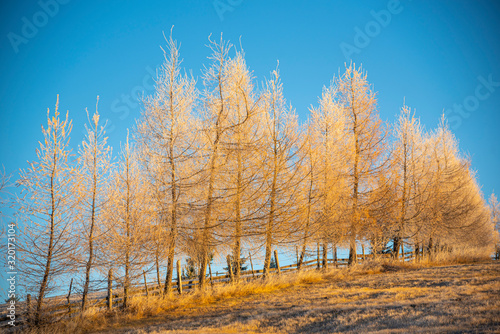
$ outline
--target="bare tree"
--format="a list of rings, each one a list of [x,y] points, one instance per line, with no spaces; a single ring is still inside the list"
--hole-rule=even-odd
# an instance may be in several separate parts
[[[231,73],[228,70],[230,59],[228,54],[232,46],[229,42],[225,42],[221,39],[219,43],[210,40],[210,47],[212,51],[212,65],[205,70],[204,77],[204,84],[205,88],[203,106],[204,112],[203,129],[205,148],[204,147],[206,164],[204,169],[205,179],[205,200],[203,204],[203,222],[201,227],[201,262],[199,276],[200,288],[204,289],[206,278],[206,271],[210,251],[216,244],[213,233],[214,229],[220,226],[218,220],[215,216],[215,211],[222,207],[219,205],[220,199],[224,198],[223,189],[217,187],[217,182],[221,176],[220,172],[221,168],[224,163],[221,158],[224,138],[228,130],[238,125],[228,123],[229,111],[227,98],[229,94],[227,84]],[[246,121],[247,118],[245,114],[242,123]]]
[[[105,193],[106,187],[106,183],[111,165],[111,149],[107,144],[107,137],[105,137],[105,126],[100,126],[100,116],[97,110],[98,97],[97,99],[96,110],[91,119],[87,110],[89,124],[86,128],[86,136],[79,150],[79,165],[81,173],[79,196],[79,210],[81,229],[84,239],[82,246],[83,252],[86,256],[84,269],[85,275],[83,286],[81,310],[86,309],[90,282],[91,271],[95,263],[95,251],[96,239],[101,236],[98,235],[99,227],[102,221],[100,215],[106,199]]]
[[[145,108],[138,126],[138,140],[141,146],[142,159],[148,172],[150,181],[157,192],[158,206],[158,216],[161,220],[163,225],[168,228],[167,269],[164,291],[167,296],[172,290],[172,280],[175,251],[182,211],[190,200],[186,197],[186,193],[191,187],[197,172],[193,162],[197,159],[198,150],[196,131],[198,127],[192,113],[198,93],[195,87],[195,80],[191,77],[181,74],[181,61],[177,44],[170,36],[167,40],[167,49],[163,51],[165,59],[156,81],[156,89],[154,95],[144,100]]]
[[[355,263],[356,257],[356,239],[363,222],[363,208],[366,204],[367,197],[371,190],[372,182],[381,168],[386,151],[384,148],[385,130],[379,118],[376,103],[375,93],[372,91],[365,74],[361,68],[357,68],[352,64],[347,66],[344,73],[336,82],[337,92],[336,103],[340,104],[336,110],[345,120],[345,127],[341,135],[344,139],[339,141],[343,147],[343,152],[347,152],[346,160],[348,164],[348,184],[351,190],[349,198],[350,209],[349,248],[349,265]]]
[[[69,143],[72,124],[67,115],[65,119],[61,120],[58,109],[59,101],[58,95],[53,117],[47,110],[47,127],[41,127],[44,139],[37,150],[38,161],[30,163],[30,168],[21,171],[18,183],[22,188],[21,196],[18,200],[21,215],[24,221],[24,232],[21,237],[20,250],[22,254],[22,269],[29,285],[38,290],[38,294],[34,319],[36,324],[41,323],[41,314],[45,296],[55,286],[60,283],[60,277],[73,269],[73,262],[75,236],[71,233],[74,221],[74,209],[73,193],[76,172],[69,147]]]
[[[347,183],[348,166],[343,144],[345,139],[344,134],[347,120],[340,104],[336,101],[338,89],[333,82],[330,87],[325,87],[319,102],[319,107],[311,109],[311,132],[317,159],[315,174],[317,179],[316,185],[320,204],[316,210],[318,213],[317,222],[320,226],[322,232],[317,241],[322,244],[323,252],[323,267],[327,266],[326,256],[329,242],[333,241],[335,245],[342,242],[343,236],[346,232],[343,213],[348,209],[345,207],[349,189]]]
[[[310,121],[306,126],[307,130],[306,134],[303,139],[302,150],[298,153],[303,156],[303,162],[301,170],[304,183],[297,201],[304,203],[300,205],[301,209],[299,213],[304,225],[300,230],[302,236],[297,237],[300,243],[300,254],[297,259],[297,267],[300,271],[301,267],[306,255],[307,248],[311,241],[317,234],[317,227],[315,223],[315,213],[319,195],[317,187],[318,178],[317,174],[319,161],[317,151],[316,153],[311,132],[312,125]]]
[[[457,140],[449,129],[444,115],[437,129],[430,134],[427,143],[429,152],[425,162],[430,168],[431,172],[426,175],[430,183],[429,190],[422,193],[424,197],[425,208],[422,214],[420,233],[425,240],[428,254],[432,257],[434,252],[444,249],[449,249],[455,246],[464,246],[480,248],[487,248],[491,246],[494,238],[493,229],[486,204],[476,180],[475,172],[470,169],[470,161],[460,155]]]
[[[254,92],[253,78],[245,62],[243,52],[239,50],[234,58],[227,62],[227,97],[228,123],[230,127],[224,139],[222,148],[226,157],[226,167],[223,172],[227,176],[226,181],[228,191],[227,196],[228,204],[233,206],[234,210],[228,211],[227,228],[223,229],[222,234],[232,245],[232,264],[234,268],[234,277],[237,281],[240,277],[241,265],[242,240],[248,233],[248,224],[254,217],[257,209],[255,205],[256,199],[259,195],[259,167],[258,160],[253,158],[258,152],[259,143],[262,139],[262,129],[259,104],[260,96]]]
[[[114,172],[112,180],[112,187],[109,192],[109,197],[103,214],[107,232],[102,244],[111,266],[123,270],[123,285],[124,289],[123,308],[128,307],[129,296],[132,279],[138,277],[143,272],[139,270],[148,263],[148,255],[144,246],[151,242],[148,231],[153,216],[151,213],[152,207],[150,198],[147,196],[149,189],[145,181],[145,177],[140,169],[137,159],[137,154],[128,139],[122,149],[118,169]],[[115,275],[119,272],[114,270]]]
[[[263,113],[265,128],[265,139],[262,146],[264,187],[265,192],[264,205],[264,218],[265,254],[263,274],[264,279],[269,275],[270,264],[273,245],[278,244],[280,235],[288,234],[287,230],[292,224],[293,204],[294,194],[298,193],[297,189],[298,179],[297,157],[298,131],[297,118],[292,108],[287,106],[283,91],[278,69],[271,73],[271,77],[266,83],[266,90],[263,99]]]
[[[399,255],[399,251],[403,252],[405,238],[409,236],[412,229],[415,234],[416,232],[415,228],[407,225],[417,221],[423,209],[421,201],[421,191],[425,191],[424,174],[429,172],[424,163],[425,151],[425,144],[419,120],[414,115],[409,107],[404,106],[394,127],[394,133],[395,139],[394,148],[392,152],[392,161],[391,168],[395,179],[392,185],[395,189],[395,193],[393,198],[399,208],[397,216],[398,223],[393,240],[393,255],[397,258]],[[417,182],[420,182],[420,189],[417,189]]]

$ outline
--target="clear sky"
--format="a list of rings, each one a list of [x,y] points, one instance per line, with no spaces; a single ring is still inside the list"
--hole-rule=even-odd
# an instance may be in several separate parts
[[[470,155],[486,198],[494,190],[500,193],[500,129],[500,1],[346,1],[332,0],[310,1],[211,0],[147,1],[100,1],[52,0],[30,1],[4,0],[0,2],[0,165],[4,165],[7,172],[17,174],[18,169],[27,167],[27,160],[34,160],[38,141],[42,138],[40,126],[46,124],[46,109],[55,107],[56,95],[60,93],[60,112],[68,111],[74,122],[72,144],[75,150],[83,138],[83,126],[86,121],[85,106],[94,111],[96,96],[100,95],[99,110],[102,117],[109,120],[109,141],[116,153],[142,109],[136,98],[139,94],[152,92],[152,76],[164,57],[160,47],[164,45],[163,32],[167,35],[174,24],[174,38],[180,41],[184,67],[199,79],[203,65],[208,63],[209,50],[206,46],[210,34],[218,40],[222,31],[224,38],[244,47],[247,62],[260,83],[279,62],[286,97],[296,109],[302,122],[307,119],[309,105],[316,104],[323,85],[327,85],[347,60],[362,64],[377,93],[381,118],[392,123],[404,101],[414,109],[427,129],[435,128],[443,111],[447,113],[452,128],[459,140],[461,150]]]

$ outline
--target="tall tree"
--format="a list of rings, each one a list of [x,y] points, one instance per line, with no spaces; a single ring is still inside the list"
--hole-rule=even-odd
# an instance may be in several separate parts
[[[414,115],[409,107],[404,106],[401,109],[400,115],[394,127],[395,144],[392,154],[392,163],[393,174],[397,179],[392,183],[395,188],[395,196],[394,198],[397,203],[399,211],[397,215],[398,223],[393,240],[393,253],[395,257],[398,257],[400,249],[404,250],[404,239],[411,234],[409,224],[417,220],[423,208],[420,201],[421,193],[416,190],[416,183],[424,179],[424,174],[428,172],[424,165],[425,149],[425,144],[419,120]]]
[[[323,245],[323,267],[327,266],[326,256],[329,242],[333,240],[335,244],[342,242],[342,235],[346,232],[344,227],[342,213],[346,210],[345,205],[348,191],[346,175],[348,171],[343,144],[345,139],[344,134],[347,120],[343,111],[339,110],[341,106],[336,100],[338,88],[333,84],[329,87],[325,87],[319,102],[319,107],[311,109],[311,132],[317,157],[316,170],[317,183],[316,187],[318,191],[320,206],[316,209],[319,214],[318,221],[322,232],[317,241]]]
[[[243,51],[237,51],[235,57],[227,62],[227,104],[229,129],[223,143],[223,149],[227,163],[224,174],[228,176],[226,180],[228,192],[227,197],[228,203],[235,209],[229,211],[227,228],[228,241],[232,243],[232,256],[234,264],[234,279],[239,280],[241,269],[241,256],[243,238],[247,233],[248,222],[252,220],[256,211],[255,205],[256,199],[259,195],[258,184],[259,165],[254,157],[258,151],[258,147],[262,137],[262,129],[259,105],[259,96],[254,91],[253,78],[246,64]]]
[[[263,277],[267,277],[269,273],[273,245],[278,244],[280,234],[287,234],[286,230],[291,226],[294,196],[298,191],[296,186],[298,182],[297,140],[298,132],[297,118],[292,108],[287,105],[283,93],[283,89],[278,69],[271,73],[271,78],[266,81],[266,88],[263,100],[263,113],[265,128],[265,139],[262,146],[264,187],[265,193],[264,204],[264,219],[265,255]]]
[[[300,206],[301,209],[299,213],[302,221],[304,222],[303,228],[299,229],[302,235],[297,238],[300,243],[300,254],[297,259],[297,267],[299,271],[306,256],[307,248],[311,241],[317,234],[317,228],[315,222],[315,213],[318,200],[319,192],[317,188],[318,177],[317,174],[319,158],[315,148],[311,132],[312,127],[311,122],[306,124],[306,134],[303,139],[302,150],[298,153],[303,156],[303,164],[301,165],[302,177],[304,181],[304,186],[300,188],[302,190],[297,200],[303,202]],[[299,246],[297,244],[297,252]]]
[[[468,245],[481,248],[492,244],[492,227],[485,201],[476,180],[475,172],[470,169],[470,161],[459,154],[458,142],[449,129],[444,115],[437,129],[431,133],[428,139],[428,154],[426,162],[431,168],[429,191],[425,192],[426,207],[423,213],[422,225],[421,230],[427,241],[427,248],[429,255],[443,248]]]
[[[112,187],[109,192],[109,198],[104,209],[104,220],[107,232],[104,238],[104,246],[108,259],[109,265],[123,271],[123,285],[124,289],[123,308],[127,308],[132,280],[141,274],[140,269],[150,261],[144,247],[151,242],[149,233],[152,217],[151,211],[152,207],[150,199],[147,195],[150,189],[146,183],[144,175],[140,168],[137,158],[137,154],[127,138],[125,145],[123,146],[118,167],[114,172],[112,178]],[[115,275],[119,272],[114,270]]]
[[[84,240],[82,246],[83,254],[87,254],[84,271],[85,275],[82,296],[82,310],[86,309],[90,282],[91,271],[95,264],[96,244],[96,239],[101,236],[97,233],[100,229],[99,226],[102,221],[101,216],[101,212],[106,200],[106,183],[108,179],[111,163],[111,149],[107,144],[107,137],[105,137],[105,126],[100,125],[100,116],[97,109],[99,97],[97,99],[96,110],[91,119],[87,109],[86,109],[89,124],[85,125],[86,131],[86,135],[79,149],[79,166],[81,173],[79,196],[79,202],[81,229]]]
[[[344,130],[340,135],[344,138],[339,141],[343,147],[343,151],[347,153],[346,159],[348,166],[348,184],[351,191],[349,198],[350,209],[349,246],[349,265],[356,262],[356,239],[363,222],[363,213],[367,205],[366,201],[373,185],[373,181],[383,165],[382,161],[386,152],[384,148],[385,129],[379,118],[375,94],[372,90],[366,76],[361,67],[357,68],[351,63],[345,70],[344,74],[335,82],[337,89],[336,103],[340,106],[334,109],[339,113],[339,118],[346,119]]]
[[[67,112],[65,120],[60,118],[59,109],[59,96],[58,96],[53,117],[47,109],[47,127],[41,127],[44,139],[39,145],[37,152],[38,161],[30,163],[29,168],[20,172],[19,185],[23,186],[19,203],[20,211],[24,220],[24,231],[21,238],[22,261],[23,271],[28,281],[27,284],[38,290],[34,320],[36,324],[41,322],[41,314],[46,294],[50,291],[51,287],[60,283],[60,277],[72,269],[75,237],[72,233],[74,218],[74,207],[73,194],[76,173],[69,147],[70,134],[73,127]]]
[[[228,135],[228,131],[247,121],[249,114],[244,113],[238,123],[230,122],[230,111],[228,98],[231,92],[229,84],[230,78],[233,73],[230,69],[230,62],[229,51],[233,48],[230,43],[223,41],[221,36],[221,41],[218,43],[210,40],[211,55],[212,64],[204,71],[204,86],[203,109],[204,113],[203,126],[202,130],[204,135],[204,156],[206,163],[203,169],[205,177],[205,199],[203,205],[203,222],[201,227],[201,256],[199,277],[200,289],[204,289],[206,278],[206,270],[211,250],[216,244],[214,229],[222,226],[215,215],[216,211],[222,208],[220,201],[226,197],[226,190],[216,184],[222,177],[221,171],[226,162],[223,158],[224,138]]]
[[[170,36],[167,40],[167,47],[164,51],[165,60],[160,70],[156,83],[155,93],[144,101],[145,107],[138,125],[138,140],[141,146],[143,160],[149,175],[149,179],[157,193],[159,216],[168,232],[167,269],[164,291],[167,296],[172,290],[172,280],[175,251],[181,213],[189,201],[186,193],[193,184],[196,173],[194,162],[199,151],[197,144],[196,130],[198,126],[192,112],[198,95],[193,78],[181,73],[181,62],[178,45]]]

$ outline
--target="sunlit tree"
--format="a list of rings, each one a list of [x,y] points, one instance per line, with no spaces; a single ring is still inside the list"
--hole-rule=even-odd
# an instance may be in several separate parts
[[[338,119],[345,119],[343,131],[338,132],[341,137],[338,141],[342,152],[346,152],[344,158],[347,164],[347,184],[350,190],[348,201],[350,207],[349,220],[350,225],[348,234],[349,242],[349,264],[353,264],[356,259],[356,240],[363,223],[363,215],[366,209],[368,196],[372,190],[375,178],[380,171],[384,161],[386,152],[385,147],[386,130],[379,118],[375,94],[372,90],[365,73],[362,69],[350,64],[345,71],[334,83],[336,90],[335,103],[339,105],[335,109]]]
[[[228,205],[234,209],[228,211],[227,221],[222,232],[223,238],[227,240],[231,246],[234,265],[234,277],[238,281],[241,270],[241,256],[243,239],[248,233],[249,223],[254,217],[258,209],[255,205],[257,199],[260,195],[259,160],[254,158],[259,152],[259,145],[262,140],[263,134],[260,113],[260,97],[254,90],[253,78],[245,62],[243,51],[238,51],[233,59],[228,62],[225,72],[227,77],[226,86],[227,93],[226,97],[228,114],[228,129],[224,138],[222,149],[226,158],[226,165],[222,173],[228,177],[224,177],[227,190],[227,197]]]
[[[86,130],[86,135],[80,147],[78,160],[79,164],[80,176],[78,194],[80,227],[82,235],[82,239],[81,250],[85,257],[84,262],[84,279],[82,297],[82,311],[87,307],[87,301],[91,276],[91,271],[95,265],[96,249],[96,241],[104,231],[99,227],[102,222],[101,212],[106,200],[106,184],[109,176],[109,172],[111,165],[111,149],[107,143],[107,138],[105,135],[105,125],[101,125],[96,103],[96,110],[91,119],[87,110],[89,124],[85,126]]]
[[[392,151],[391,168],[392,177],[394,178],[392,185],[395,191],[393,199],[398,208],[396,216],[397,224],[395,227],[395,235],[393,239],[393,256],[398,257],[400,249],[403,253],[405,237],[414,237],[418,230],[409,224],[417,223],[424,207],[421,201],[425,187],[426,174],[431,172],[425,164],[425,145],[423,133],[419,120],[416,118],[409,107],[405,106],[402,109],[394,127],[394,131],[395,143]],[[420,181],[420,187],[416,187]]]
[[[70,135],[72,128],[72,124],[68,117],[68,112],[63,120],[59,116],[59,96],[57,100],[53,115],[47,110],[47,126],[42,128],[43,140],[39,144],[37,151],[37,161],[31,162],[26,170],[21,170],[18,183],[22,188],[19,206],[24,228],[20,241],[21,258],[18,262],[22,265],[22,270],[29,290],[34,289],[38,291],[34,320],[37,325],[41,320],[42,309],[46,295],[62,283],[61,277],[74,269],[75,243],[79,237],[73,233],[75,216],[74,207],[74,196],[76,170],[69,146]]]
[[[181,62],[178,45],[170,36],[167,40],[167,47],[164,51],[164,63],[160,69],[154,94],[144,100],[145,107],[137,128],[137,135],[141,152],[141,159],[146,169],[149,181],[152,185],[157,206],[157,215],[160,223],[167,231],[167,270],[164,291],[167,295],[171,293],[174,259],[179,227],[182,220],[182,212],[186,210],[189,201],[188,194],[193,185],[199,166],[195,165],[199,148],[197,144],[197,132],[198,126],[192,112],[195,105],[198,93],[195,87],[195,80],[181,72]]]
[[[263,112],[265,132],[264,140],[262,147],[264,189],[263,224],[263,234],[265,242],[265,253],[263,275],[268,277],[272,252],[272,247],[279,244],[281,239],[290,233],[289,228],[293,226],[294,215],[297,211],[294,207],[293,198],[299,193],[297,185],[299,184],[297,160],[298,130],[297,117],[293,109],[287,104],[283,94],[283,89],[278,69],[271,73],[271,78],[266,81],[266,89],[263,98]]]
[[[347,209],[346,204],[349,196],[348,179],[348,167],[345,149],[345,135],[347,119],[341,105],[337,100],[338,88],[334,82],[328,87],[324,87],[322,95],[319,101],[319,107],[311,109],[311,139],[313,143],[317,161],[314,173],[316,177],[316,187],[319,198],[319,205],[316,210],[317,214],[316,221],[321,231],[317,241],[322,244],[323,252],[323,267],[327,266],[326,260],[329,241],[336,245],[343,241],[343,237],[346,233],[344,213]]]
[[[140,276],[142,268],[151,260],[145,246],[151,243],[149,229],[152,224],[151,203],[148,194],[150,190],[137,160],[137,154],[127,139],[122,149],[117,169],[113,172],[107,201],[104,212],[104,222],[107,233],[103,239],[103,248],[108,260],[108,266],[118,270],[113,271],[115,276],[119,273],[123,273],[123,285],[124,289],[123,306],[127,308],[131,286],[133,280]]]
[[[218,217],[224,217],[222,201],[227,198],[227,191],[221,183],[222,177],[222,171],[225,164],[224,153],[224,138],[229,130],[248,120],[247,114],[242,115],[242,121],[236,124],[230,122],[230,113],[228,97],[230,93],[228,85],[232,72],[228,70],[231,59],[228,55],[233,45],[221,39],[218,43],[210,40],[210,46],[212,53],[210,59],[213,63],[205,69],[203,80],[204,84],[202,125],[203,141],[203,156],[205,161],[203,167],[204,183],[204,200],[201,207],[202,213],[200,224],[201,236],[201,256],[199,277],[200,289],[204,289],[206,278],[206,270],[208,263],[210,250],[222,241],[214,235],[215,230],[222,227]]]

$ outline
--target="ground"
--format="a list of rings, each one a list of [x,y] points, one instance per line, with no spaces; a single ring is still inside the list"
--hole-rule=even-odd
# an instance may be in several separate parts
[[[451,333],[500,333],[500,261],[488,263],[453,265],[415,269],[406,269],[386,267],[382,273],[355,275],[341,279],[334,275],[319,282],[305,283],[266,293],[225,299],[213,304],[173,310],[164,314],[142,319],[123,321],[119,326],[103,332],[108,333],[325,333],[348,332],[407,333],[412,332]]]

